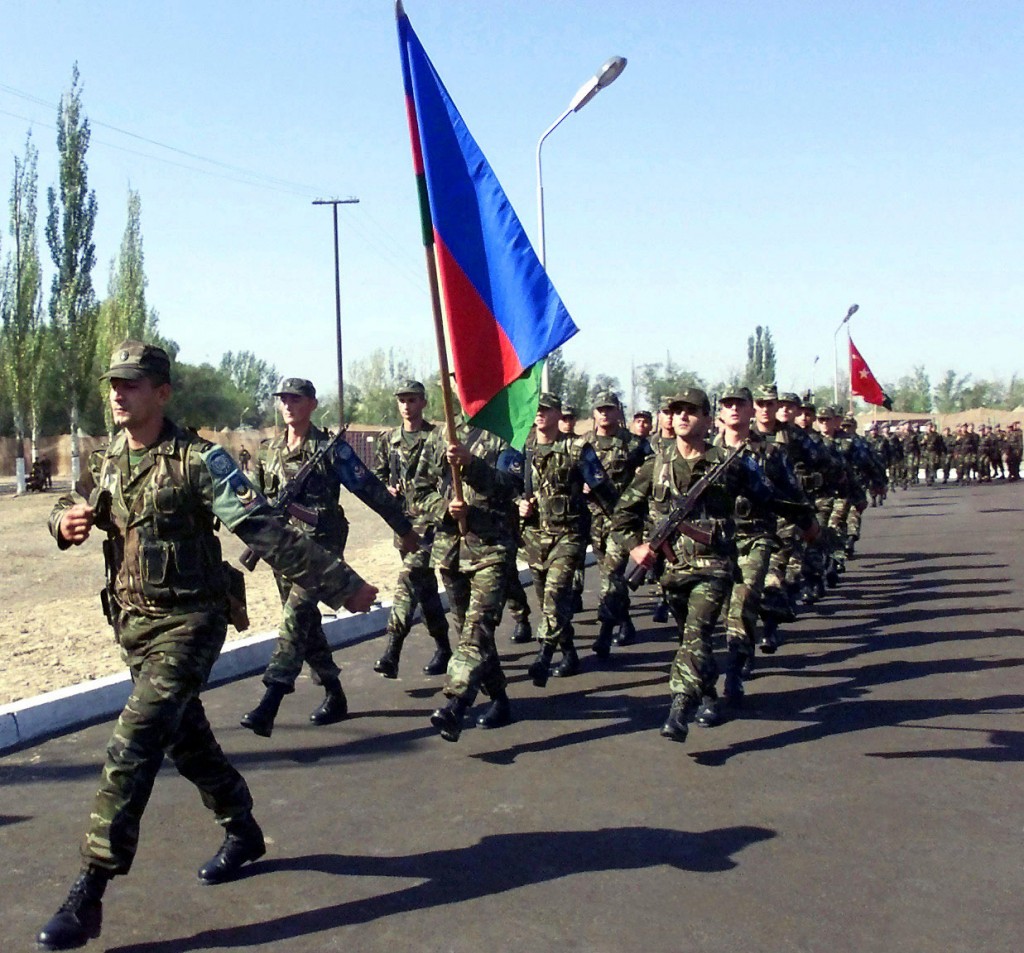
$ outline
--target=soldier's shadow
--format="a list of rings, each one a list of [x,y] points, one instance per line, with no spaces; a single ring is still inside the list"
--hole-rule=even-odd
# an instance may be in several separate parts
[[[724,872],[738,866],[734,856],[747,847],[775,837],[777,832],[764,827],[735,826],[698,833],[647,827],[604,828],[590,831],[544,831],[488,835],[471,845],[404,856],[391,857],[318,854],[260,862],[247,867],[246,877],[288,871],[319,873],[340,877],[393,877],[422,881],[394,891],[245,924],[235,924],[176,937],[109,948],[109,953],[176,953],[214,948],[256,948],[403,913],[452,905],[582,873],[664,867],[697,872]]]

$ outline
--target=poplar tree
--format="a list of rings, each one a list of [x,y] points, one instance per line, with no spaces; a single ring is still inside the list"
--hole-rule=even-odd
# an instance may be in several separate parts
[[[93,385],[97,339],[98,309],[91,277],[95,261],[95,246],[92,238],[97,208],[95,192],[88,190],[86,155],[90,138],[90,127],[82,108],[78,63],[73,66],[71,87],[62,97],[57,116],[57,142],[59,158],[59,192],[52,187],[48,189],[49,213],[46,228],[46,236],[55,268],[50,297],[50,316],[61,363],[60,379],[64,398],[69,411],[72,481],[78,481],[81,472],[78,434],[80,412]]]
[[[9,228],[13,243],[5,268],[0,307],[2,318],[3,346],[0,350],[6,387],[11,404],[16,443],[16,464],[17,494],[26,490],[24,446],[27,422],[33,407],[33,384],[39,380],[45,330],[42,325],[41,269],[37,240],[36,214],[38,150],[33,146],[30,132],[26,138],[24,158],[15,157],[10,203]],[[33,441],[33,460],[36,455]]]

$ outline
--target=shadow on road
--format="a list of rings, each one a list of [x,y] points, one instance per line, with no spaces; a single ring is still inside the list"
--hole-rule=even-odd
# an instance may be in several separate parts
[[[336,877],[392,877],[420,880],[419,884],[390,892],[248,924],[235,923],[189,935],[109,948],[107,953],[177,953],[214,948],[255,948],[403,913],[460,903],[582,873],[662,867],[699,872],[724,872],[738,865],[734,856],[747,847],[775,837],[775,832],[763,827],[737,826],[697,833],[650,827],[605,828],[592,831],[545,831],[491,835],[469,846],[405,856],[373,857],[323,853],[259,862],[247,868],[247,877],[292,871],[317,872]]]

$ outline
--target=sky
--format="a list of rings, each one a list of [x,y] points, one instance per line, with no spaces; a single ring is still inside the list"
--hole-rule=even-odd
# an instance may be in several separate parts
[[[670,359],[712,382],[742,370],[754,326],[770,327],[778,355],[778,384],[786,391],[831,382],[840,322],[853,302],[852,338],[878,378],[889,384],[922,364],[935,383],[946,370],[999,379],[1024,371],[1020,332],[1024,307],[1024,5],[1018,2],[830,2],[826,0],[406,0],[405,12],[536,246],[536,141],[605,59],[619,54],[629,61],[620,78],[558,127],[543,145],[547,270],[581,332],[564,348],[567,360],[619,378],[628,402],[632,366]],[[98,198],[96,290],[103,296],[125,225],[128,188],[140,192],[148,302],[188,363],[218,363],[224,351],[250,350],[288,376],[309,377],[325,393],[336,389],[334,267],[331,210],[311,204],[318,197],[359,198],[338,210],[345,373],[377,348],[392,349],[425,376],[437,368],[392,0],[169,2],[5,0],[0,45],[0,190],[5,198],[29,128],[39,152],[40,253],[47,265],[45,188],[56,183],[55,109],[77,60],[92,134],[88,179]],[[0,255],[11,248],[5,220]]]

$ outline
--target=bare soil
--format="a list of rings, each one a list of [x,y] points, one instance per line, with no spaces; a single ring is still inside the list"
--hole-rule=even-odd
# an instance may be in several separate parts
[[[56,480],[53,491],[15,496],[13,480],[0,481],[0,705],[123,671],[121,655],[100,609],[99,594],[103,584],[103,568],[98,535],[79,547],[61,552],[47,530],[47,516],[60,494],[69,490],[69,483]],[[345,558],[365,579],[380,589],[380,599],[389,599],[400,567],[400,557],[393,545],[391,530],[371,511],[347,492],[342,501],[351,526]],[[280,613],[280,602],[270,569],[262,562],[247,579],[250,628],[242,634],[229,627],[228,640],[276,629]],[[241,541],[224,530],[221,535],[225,558],[235,562],[243,547]]]

